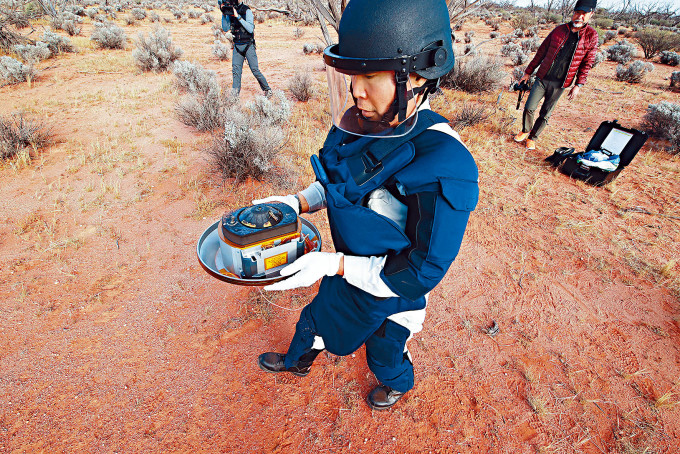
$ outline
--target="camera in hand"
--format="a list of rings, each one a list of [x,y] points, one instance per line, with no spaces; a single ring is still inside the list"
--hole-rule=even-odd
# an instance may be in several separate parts
[[[519,110],[525,93],[531,90],[531,83],[528,81],[520,81],[514,83],[511,88],[513,92],[514,91],[518,92],[518,97],[516,107],[517,110]]]
[[[531,87],[527,81],[523,81],[519,82],[515,82],[512,87],[512,91],[521,91],[519,92],[526,91],[530,91]]]
[[[234,9],[238,6],[239,2],[239,0],[224,0],[222,4],[221,5],[221,9],[222,13],[229,16],[233,16],[233,13]]]

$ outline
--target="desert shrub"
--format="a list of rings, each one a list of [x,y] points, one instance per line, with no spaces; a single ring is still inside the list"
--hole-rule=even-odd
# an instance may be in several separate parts
[[[464,41],[466,44],[470,44],[472,42],[472,38],[474,35],[474,31],[469,31],[464,33]]]
[[[63,28],[63,24],[64,20],[62,16],[58,15],[50,18],[50,27],[54,30],[62,30]]]
[[[63,21],[63,25],[62,27],[64,31],[66,31],[69,36],[76,36],[81,34],[82,28],[77,22],[70,20],[65,20]]]
[[[293,35],[295,39],[299,39],[300,38],[304,35],[305,31],[305,30],[299,27],[296,27],[293,31]]]
[[[132,56],[135,63],[142,71],[152,71],[157,72],[164,71],[176,60],[182,55],[183,51],[174,45],[168,31],[164,27],[157,26],[146,39],[143,33],[139,33],[138,37],[137,48],[133,51]]]
[[[94,18],[98,13],[98,9],[96,8],[88,8],[85,10],[85,14],[91,19],[95,19]]]
[[[204,4],[200,5],[200,9],[201,7],[206,13],[209,12],[213,11],[213,9],[214,9],[212,5],[206,3],[202,3]]]
[[[214,23],[215,21],[214,17],[211,15],[206,13],[202,15],[200,19],[200,24],[203,25],[209,23]]]
[[[476,54],[476,46],[472,44],[466,44],[463,51],[463,55],[466,55],[470,53]]]
[[[149,15],[149,21],[153,23],[158,22],[160,22],[161,19],[159,15],[155,12],[151,12]]]
[[[232,48],[226,44],[219,40],[215,40],[212,49],[212,53],[220,60],[230,60],[232,52]]]
[[[490,115],[490,113],[486,106],[479,104],[471,103],[473,104],[465,104],[461,110],[456,115],[450,125],[455,129],[461,129],[481,123],[488,119]]]
[[[591,21],[591,25],[596,28],[605,29],[610,29],[612,28],[614,24],[614,20],[606,17],[601,17],[595,16]]]
[[[145,10],[140,8],[133,8],[130,12],[131,16],[135,19],[139,21],[140,21],[146,18],[147,14]]]
[[[617,34],[617,32],[613,30],[608,30],[604,33],[603,42],[605,43],[612,40],[616,38]]]
[[[292,95],[299,101],[306,102],[314,95],[313,84],[313,80],[308,72],[296,72],[289,81],[288,88]]]
[[[72,53],[77,52],[75,48],[72,44],[69,39],[58,34],[46,30],[43,34],[41,41],[45,42],[48,46],[52,54],[55,55],[61,53]]]
[[[3,16],[2,21],[3,19],[4,24],[8,24],[19,30],[29,27],[30,25],[29,17],[27,15],[24,11],[20,11],[2,10]]]
[[[32,79],[35,74],[35,70],[32,63],[25,64],[11,57],[5,56],[0,56],[0,78],[5,79],[8,83],[13,84],[27,81]]]
[[[521,41],[521,46],[522,50],[526,53],[530,53],[534,52],[539,48],[540,44],[540,40],[536,37],[527,39]]]
[[[510,22],[511,26],[517,30],[525,30],[535,25],[536,25],[536,19],[532,15],[528,14],[519,14],[511,19]]]
[[[0,159],[8,159],[16,155],[23,149],[30,147],[36,150],[42,148],[50,143],[52,139],[52,135],[51,128],[40,121],[28,120],[24,118],[23,114],[13,114],[9,116],[0,116]]]
[[[200,11],[194,10],[190,10],[188,13],[188,17],[191,19],[196,19],[200,17],[201,13]]]
[[[624,39],[606,49],[607,55],[608,60],[613,61],[624,64],[628,62],[637,56],[637,50],[635,46],[631,43]]]
[[[217,75],[215,71],[211,70],[207,70],[199,64],[193,63],[183,60],[178,60],[172,66],[172,71],[175,76],[175,83],[178,88],[193,93],[199,93],[206,94],[213,89],[219,91],[219,85],[217,81]]]
[[[500,35],[500,33],[496,31],[492,31],[490,34],[490,38],[493,39],[498,38]]]
[[[175,19],[179,20],[183,18],[184,17],[186,13],[183,11],[178,9],[174,9],[173,11],[172,9],[172,13],[175,18]]]
[[[125,25],[131,26],[135,26],[137,25],[137,21],[132,15],[125,17],[124,20]]]
[[[110,49],[123,49],[127,38],[123,29],[111,22],[106,22],[104,23],[95,23],[91,38],[99,47]]]
[[[680,87],[680,71],[673,71],[670,77],[670,87],[672,88],[676,86]]]
[[[18,56],[25,62],[38,62],[49,58],[52,54],[47,43],[37,41],[35,45],[28,44],[24,45],[19,44],[14,46],[13,49]]]
[[[263,96],[258,96],[242,110],[237,104],[225,110],[224,132],[215,136],[211,147],[207,150],[213,170],[225,180],[233,177],[238,182],[250,178],[260,179],[275,169],[275,159],[285,142],[285,135],[281,126],[288,118],[290,114],[290,105],[282,92],[278,91],[269,100]]]
[[[647,72],[651,72],[654,68],[652,63],[641,61],[643,60],[636,60],[627,65],[619,64],[616,69],[616,80],[623,81],[630,83],[640,83]]]
[[[317,43],[305,43],[303,46],[303,53],[306,54],[310,54],[315,53],[319,54],[323,53],[324,49],[324,45]]]
[[[680,46],[680,35],[675,33],[652,28],[648,28],[635,33],[634,37],[635,39],[643,50],[645,58],[650,59],[657,55],[659,52],[671,50]]]
[[[526,67],[524,66],[517,66],[515,67],[514,67],[511,74],[512,80],[513,82],[518,81],[524,76]]]
[[[544,13],[543,18],[546,22],[547,23],[560,23],[561,21],[561,16],[555,13]]]
[[[680,65],[680,54],[672,51],[662,51],[660,55],[660,63],[672,66],[676,66]]]
[[[519,39],[515,36],[511,34],[507,35],[504,35],[500,37],[500,40],[502,44],[516,43],[518,40]]]
[[[604,51],[598,51],[595,56],[595,58],[592,65],[592,68],[596,67],[597,65],[606,59],[606,52]]]
[[[71,4],[64,7],[64,11],[69,12],[75,15],[81,16],[85,16],[85,12],[84,7],[75,4]]]
[[[219,86],[215,80],[215,84],[211,84],[205,93],[199,92],[193,92],[186,96],[176,105],[175,109],[180,121],[186,125],[191,126],[200,131],[206,131],[213,130],[221,126],[224,118],[225,103],[222,99],[219,90]]]
[[[518,66],[523,65],[529,61],[530,57],[526,54],[521,51],[516,51],[518,52],[514,52],[509,55],[511,62],[513,66]]]
[[[291,110],[291,106],[282,91],[275,91],[272,97],[268,98],[264,96],[256,96],[247,106],[253,117],[261,124],[276,126],[280,126],[287,121],[290,116]]]
[[[651,134],[669,141],[672,145],[675,154],[680,153],[680,104],[663,101],[658,104],[650,104],[643,119],[643,126],[645,130]]]
[[[514,53],[521,52],[522,50],[522,46],[516,43],[511,42],[502,46],[500,51],[501,55],[509,57],[510,55]]]
[[[442,86],[446,88],[453,88],[472,93],[476,93],[494,90],[500,86],[506,75],[503,71],[503,62],[498,58],[486,56],[482,56],[475,58],[461,59],[457,59],[455,66],[452,71],[442,78]]]

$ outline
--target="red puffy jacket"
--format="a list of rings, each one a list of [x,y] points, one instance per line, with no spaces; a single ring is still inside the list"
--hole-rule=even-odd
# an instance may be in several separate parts
[[[588,24],[578,32],[579,36],[578,42],[562,88],[570,87],[575,77],[577,84],[585,84],[588,73],[592,66],[595,58],[598,44],[598,35],[595,29]],[[540,66],[536,76],[542,80],[548,73],[559,51],[567,40],[570,32],[570,28],[569,24],[562,24],[555,28],[545,39],[541,44],[534,57],[527,67],[525,73],[531,75],[540,63]]]

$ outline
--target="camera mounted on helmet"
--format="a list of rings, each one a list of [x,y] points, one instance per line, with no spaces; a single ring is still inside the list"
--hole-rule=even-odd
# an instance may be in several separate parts
[[[237,8],[240,2],[240,0],[223,0],[220,7],[221,12],[225,15],[232,16],[233,16],[233,12],[235,8]]]
[[[339,43],[325,48],[323,57],[326,64],[333,122],[339,128],[356,135],[379,137],[391,137],[407,134],[417,120],[417,106],[413,100],[423,103],[429,94],[437,90],[440,78],[447,74],[454,66],[454,60],[448,11],[445,0],[423,0],[416,2],[409,0],[351,0],[345,9],[338,28]],[[358,78],[368,75],[386,72],[392,72],[393,100],[388,110],[379,118],[365,116],[366,110],[358,102],[355,93]]]

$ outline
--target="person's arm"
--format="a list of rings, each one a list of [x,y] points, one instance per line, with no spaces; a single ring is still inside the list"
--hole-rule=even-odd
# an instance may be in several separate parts
[[[235,9],[234,14],[236,18],[241,24],[248,33],[254,33],[254,17],[252,12],[249,8],[246,12],[245,18],[239,15]]]
[[[306,188],[297,194],[300,204],[300,213],[312,213],[327,207],[326,206],[325,190],[320,182],[316,181]]]

